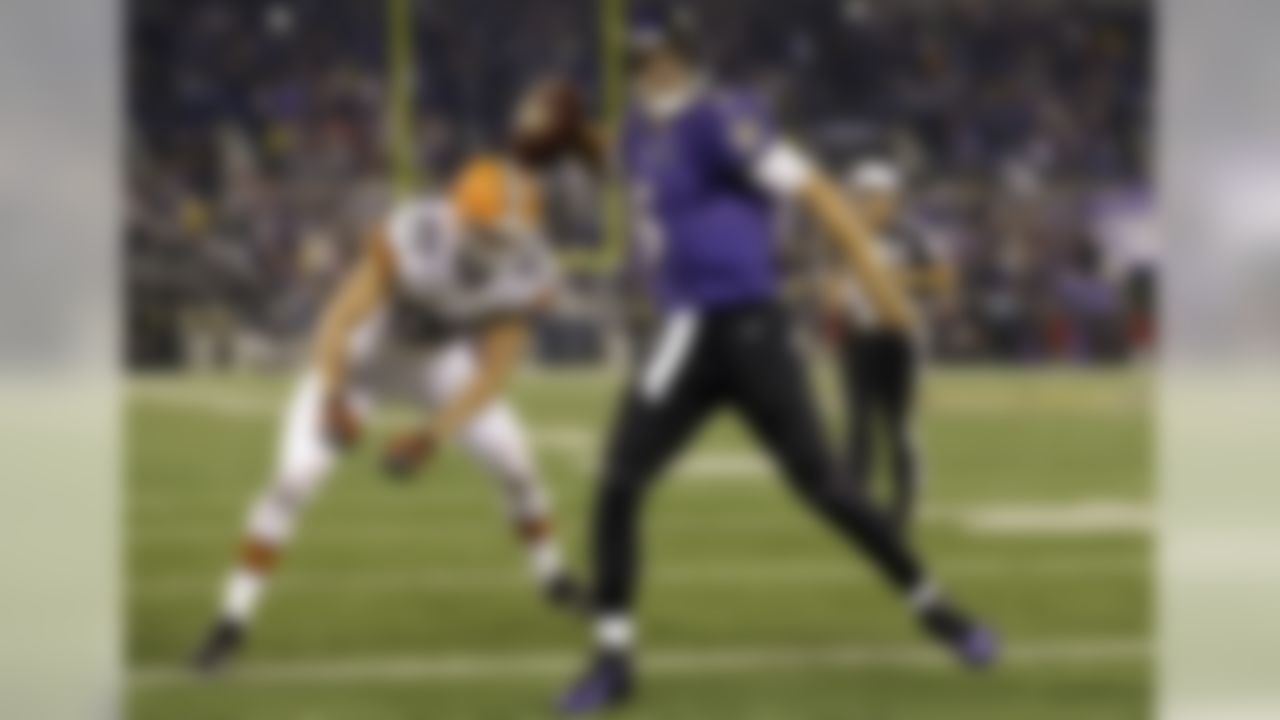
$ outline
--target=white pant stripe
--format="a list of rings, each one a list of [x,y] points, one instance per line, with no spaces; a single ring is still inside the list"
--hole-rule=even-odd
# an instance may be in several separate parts
[[[640,391],[641,397],[652,403],[661,402],[672,387],[686,361],[696,335],[698,324],[698,315],[691,311],[678,311],[669,316],[664,324],[661,334],[649,363],[644,369],[641,376]]]

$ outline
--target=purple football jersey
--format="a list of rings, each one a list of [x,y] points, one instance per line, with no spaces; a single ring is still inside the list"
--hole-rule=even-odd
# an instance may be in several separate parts
[[[659,120],[635,110],[628,117],[621,140],[623,157],[633,196],[633,213],[637,235],[652,247],[656,245],[659,293],[666,307],[708,308],[742,303],[774,296],[777,282],[772,199],[753,181],[751,167],[773,138],[774,129],[759,103],[750,96],[706,89],[673,116]]]

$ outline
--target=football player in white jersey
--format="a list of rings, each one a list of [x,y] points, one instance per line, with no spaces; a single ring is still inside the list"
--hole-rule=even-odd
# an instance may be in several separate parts
[[[323,485],[341,451],[354,445],[375,399],[407,401],[429,412],[424,423],[388,443],[383,458],[385,469],[396,476],[410,476],[442,444],[457,438],[495,481],[505,500],[509,516],[525,546],[533,575],[548,598],[557,606],[578,610],[582,594],[567,572],[553,532],[551,510],[520,422],[500,394],[525,352],[529,318],[549,303],[557,283],[556,262],[539,230],[539,188],[531,170],[550,156],[547,144],[515,145],[509,156],[474,159],[462,172],[449,196],[422,199],[397,209],[368,239],[363,252],[323,314],[311,363],[295,390],[284,415],[279,456],[269,483],[251,507],[239,562],[227,580],[219,617],[193,661],[200,671],[220,670],[240,647],[269,576],[305,505]]]

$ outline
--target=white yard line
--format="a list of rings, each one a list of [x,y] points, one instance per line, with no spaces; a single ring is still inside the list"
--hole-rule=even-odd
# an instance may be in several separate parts
[[[578,653],[561,651],[483,655],[454,654],[338,659],[263,660],[247,662],[219,681],[245,685],[266,685],[360,683],[474,682],[561,679],[580,669],[582,658]],[[644,671],[649,674],[689,676],[804,672],[819,669],[851,670],[873,668],[917,670],[949,670],[954,664],[938,649],[922,644],[886,646],[852,646],[833,648],[771,647],[720,649],[651,649],[644,653]],[[1117,637],[1017,642],[1010,645],[1002,666],[1016,668],[1053,668],[1146,661],[1150,656],[1149,643],[1144,639]],[[206,682],[184,668],[166,665],[149,665],[134,669],[129,676],[131,686],[141,689],[179,687]]]
[[[134,384],[127,395],[130,402],[140,402],[163,408],[207,413],[211,415],[230,417],[262,418],[277,415],[282,411],[281,396],[274,394],[262,395],[240,391],[221,392],[210,389],[194,389],[176,385],[154,384]]]
[[[529,584],[523,572],[514,566],[466,569],[411,568],[383,570],[283,571],[272,583],[273,592],[323,592],[329,595],[351,593],[366,595],[372,592],[417,592],[518,591]],[[761,562],[749,564],[655,565],[646,580],[652,584],[669,587],[728,588],[819,586],[880,585],[879,581],[862,570],[863,564],[852,558],[848,562],[798,563]],[[1096,579],[1100,576],[1132,576],[1147,570],[1144,559],[1129,554],[1089,559],[1030,564],[1025,561],[1005,562],[973,559],[942,563],[940,576],[947,581],[997,579],[1012,582],[1043,580],[1049,578]],[[134,595],[147,600],[212,593],[223,577],[216,574],[184,572],[177,574],[154,575],[130,585]]]
[[[1154,510],[1150,506],[1131,503],[1120,503],[1104,501],[1057,505],[1027,504],[977,509],[964,514],[958,521],[967,531],[978,534],[1022,536],[1029,535],[1095,535],[1101,533],[1148,533],[1154,528]]]
[[[1056,503],[992,503],[926,508],[922,519],[928,527],[958,530],[977,537],[1086,537],[1148,534],[1153,529],[1154,508],[1144,503],[1099,498],[1094,500]],[[373,518],[377,523],[352,521],[303,531],[306,538],[328,542],[446,542],[459,537],[465,540],[468,533],[474,530],[485,532],[501,523],[498,510],[481,502],[467,502],[465,514],[461,503],[454,502],[460,512],[419,525],[408,522],[388,525],[385,517]],[[224,523],[181,523],[134,523],[127,537],[134,545],[215,542],[233,530]],[[736,513],[692,519],[699,534],[735,533],[749,527],[754,534],[793,531],[799,524],[797,517],[782,513]],[[419,506],[424,510],[450,506],[442,500],[438,506],[427,499]],[[674,531],[689,532],[685,525],[672,523]],[[365,505],[360,516],[366,519],[371,506]],[[236,497],[236,502],[248,503],[247,497]]]

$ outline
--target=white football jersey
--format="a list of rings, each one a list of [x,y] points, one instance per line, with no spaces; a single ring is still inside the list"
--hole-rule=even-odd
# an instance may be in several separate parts
[[[557,265],[545,238],[534,232],[507,242],[485,245],[469,242],[464,238],[455,213],[446,201],[433,198],[408,203],[394,212],[388,225],[388,237],[395,270],[396,306],[393,313],[402,329],[404,323],[420,325],[423,334],[459,332],[501,316],[528,312],[559,283]]]

